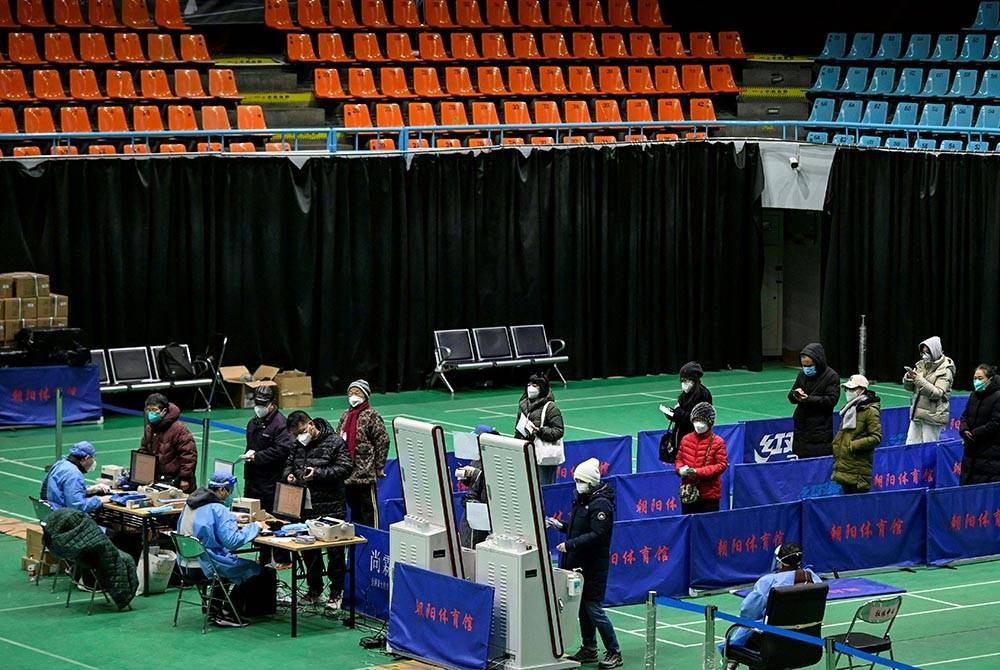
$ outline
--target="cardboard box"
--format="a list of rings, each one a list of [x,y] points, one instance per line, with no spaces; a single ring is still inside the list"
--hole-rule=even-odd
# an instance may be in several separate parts
[[[27,572],[29,563],[33,562],[36,563],[36,569],[40,575],[45,576],[55,575],[59,572],[62,561],[47,553],[44,562],[40,562],[37,555],[21,556],[21,570]]]
[[[274,366],[260,365],[252,375],[246,366],[221,366],[219,371],[225,381],[230,384],[233,395],[233,400],[237,407],[248,408],[253,408],[253,401],[252,397],[254,389],[261,386],[277,386],[274,378],[278,373],[280,368]]]
[[[36,317],[39,319],[50,319],[53,315],[53,298],[51,295],[46,297],[41,297],[37,299],[37,312]]]
[[[25,319],[38,319],[38,298],[31,297],[33,298],[19,298],[21,304],[20,308],[21,314],[20,318]]]
[[[60,294],[55,294],[51,294],[52,304],[52,312],[51,316],[55,318],[68,318],[68,296]]]
[[[65,317],[53,317],[50,321],[50,326],[55,327],[68,327],[68,319]]]
[[[5,298],[0,300],[0,317],[9,320],[22,318],[21,309],[22,301],[18,298]]]
[[[13,289],[12,297],[30,298],[50,295],[49,276],[43,274],[28,272],[13,272],[5,273],[2,276],[11,280]]]
[[[0,299],[9,298],[13,297],[13,280],[8,276],[0,274]]]
[[[13,341],[22,328],[28,327],[27,321],[22,319],[5,319],[4,321],[5,325],[5,335],[8,341]]]
[[[25,556],[33,556],[37,559],[41,556],[44,548],[42,537],[42,531],[40,526],[36,525],[31,525],[26,528],[25,541]]]
[[[296,370],[282,372],[273,377],[278,387],[279,408],[296,408],[311,407],[313,403],[313,395],[311,379],[306,373]]]

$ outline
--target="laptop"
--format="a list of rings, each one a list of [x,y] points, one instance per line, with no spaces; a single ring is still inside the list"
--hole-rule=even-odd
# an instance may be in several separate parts
[[[272,515],[283,521],[290,522],[296,522],[301,521],[306,500],[307,488],[302,486],[280,482],[277,482],[274,501],[274,509],[271,511]]]
[[[217,458],[213,460],[213,464],[212,473],[221,472],[231,476],[234,475],[234,468],[235,464],[232,462]]]
[[[146,453],[138,450],[132,450],[131,457],[129,475],[129,481],[131,488],[136,489],[140,486],[147,486],[153,484],[156,480],[157,459],[155,455]]]

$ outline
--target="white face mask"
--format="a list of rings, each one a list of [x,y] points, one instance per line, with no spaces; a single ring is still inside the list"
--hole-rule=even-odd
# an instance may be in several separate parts
[[[526,388],[526,393],[528,398],[532,400],[538,397],[540,392],[538,388],[532,385],[528,385]]]
[[[927,361],[927,362],[931,361],[931,354],[927,352],[922,352],[921,355],[922,360]]]
[[[353,394],[348,396],[348,401],[351,407],[356,407],[364,402],[364,398],[358,395]]]
[[[702,421],[694,421],[693,424],[694,430],[699,434],[704,434],[709,428],[708,424]]]
[[[258,406],[260,405],[254,407],[254,412],[257,418],[262,419],[268,415],[269,411],[267,406]]]
[[[308,432],[300,433],[296,437],[297,440],[301,445],[306,446],[310,443],[312,439],[312,435]]]
[[[95,458],[86,469],[88,473],[93,471],[96,469],[97,463]]]
[[[694,386],[693,382],[689,381],[682,381],[681,384],[681,388],[683,393],[688,393],[692,390]]]
[[[590,488],[589,484],[581,482],[576,482],[575,485],[577,493],[582,494],[587,493]]]
[[[846,395],[849,401],[854,399],[860,396],[864,393],[863,389],[854,389],[847,391]]]

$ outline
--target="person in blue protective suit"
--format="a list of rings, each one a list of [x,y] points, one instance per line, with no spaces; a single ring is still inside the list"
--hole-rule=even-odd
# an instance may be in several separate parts
[[[795,584],[812,583],[819,583],[822,579],[808,567],[803,567],[803,552],[801,546],[795,543],[789,542],[779,545],[775,550],[774,571],[759,578],[741,605],[740,618],[763,622],[771,589],[775,587],[790,586]],[[750,628],[740,627],[730,638],[729,647],[743,647],[754,648],[759,647],[761,634]],[[729,660],[726,665],[726,670],[735,670],[738,666],[738,662]],[[720,654],[724,651],[724,645],[719,645]]]
[[[67,456],[54,464],[41,484],[40,498],[48,501],[53,509],[68,507],[90,513],[100,508],[109,492],[109,487],[100,483],[88,487],[85,478],[85,474],[93,471],[96,466],[96,450],[90,442],[83,441],[74,444]]]

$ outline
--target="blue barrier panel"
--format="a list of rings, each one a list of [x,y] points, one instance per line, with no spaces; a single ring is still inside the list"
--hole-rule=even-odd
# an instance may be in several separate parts
[[[63,401],[62,412],[63,421],[67,423],[100,419],[102,415],[100,385],[97,365],[79,366],[0,367],[0,425],[55,425],[55,408],[56,390],[61,388]]]
[[[941,489],[927,492],[927,563],[933,565],[943,564],[958,559],[1000,554],[1000,484],[993,483]]]
[[[968,394],[953,395],[950,399],[950,419],[948,424],[943,431],[940,437],[940,441],[959,439],[959,435],[958,430],[961,416],[964,411],[968,401]]]
[[[542,487],[543,507],[545,515],[558,519],[564,522],[569,522],[575,491],[575,483],[557,483]],[[566,538],[566,534],[547,527],[547,534],[550,551],[552,558],[557,559],[559,555],[555,550],[555,546]],[[612,487],[614,483],[616,478],[612,478]]]
[[[376,493],[377,503],[380,510],[384,509],[386,501],[403,497],[403,492],[398,459],[387,459],[385,467],[385,477],[378,480]]]
[[[723,512],[691,515],[690,545],[691,549],[690,575],[691,585],[697,588],[712,589],[753,581],[771,569],[774,548],[784,541],[800,541],[801,517],[801,502],[795,502],[763,507],[748,508]]]
[[[831,481],[833,460],[831,456],[800,460],[782,460],[771,462],[738,464],[733,469],[733,507],[740,508],[791,502],[799,500],[804,487]]]
[[[632,473],[631,452],[632,437],[628,436],[615,436],[613,437],[566,441],[564,444],[565,462],[557,468],[556,482],[573,482],[572,474],[578,464],[592,457],[598,458],[601,462],[601,469],[602,477],[610,475],[627,474]]]
[[[379,508],[379,530],[388,531],[390,526],[394,523],[402,521],[405,515],[405,502],[403,498],[396,498],[382,501]]]
[[[802,501],[802,530],[808,561],[818,571],[847,571],[895,565],[904,566],[924,563],[927,534],[925,489],[910,490],[814,498]]]
[[[964,450],[963,443],[959,440],[938,442],[936,455],[935,478],[935,488],[955,487],[959,485],[961,469],[961,463]]]
[[[356,562],[355,571],[357,578],[357,611],[368,616],[384,621],[388,621],[389,613],[389,536],[387,532],[356,524],[356,534],[367,539],[366,544],[356,547],[355,552]],[[351,573],[349,570],[346,576],[346,586],[344,590],[344,607],[349,606]]]
[[[648,591],[653,590],[662,595],[686,595],[688,587],[689,543],[689,517],[674,517],[615,523],[612,537],[609,578],[604,603],[611,606],[639,603],[645,600]]]
[[[487,667],[490,629],[492,624],[494,587],[444,575],[402,563],[394,563],[393,587],[388,632],[388,644],[408,655],[454,668],[469,669]]]
[[[659,443],[666,429],[649,431],[640,431],[637,436],[636,472],[644,472],[667,471],[674,469],[669,465],[659,460],[658,451]]]
[[[793,423],[790,416],[786,418],[748,421],[743,423],[744,429],[744,444],[743,463],[758,463],[773,462],[795,458],[792,452],[793,430]]]
[[[616,521],[628,521],[676,515],[680,514],[679,489],[680,478],[674,472],[647,472],[615,477],[613,485],[616,491],[616,500],[615,515]]]
[[[874,455],[872,485],[872,492],[925,488],[932,488],[935,484],[935,470],[937,459],[937,443],[918,444],[877,448]]]

